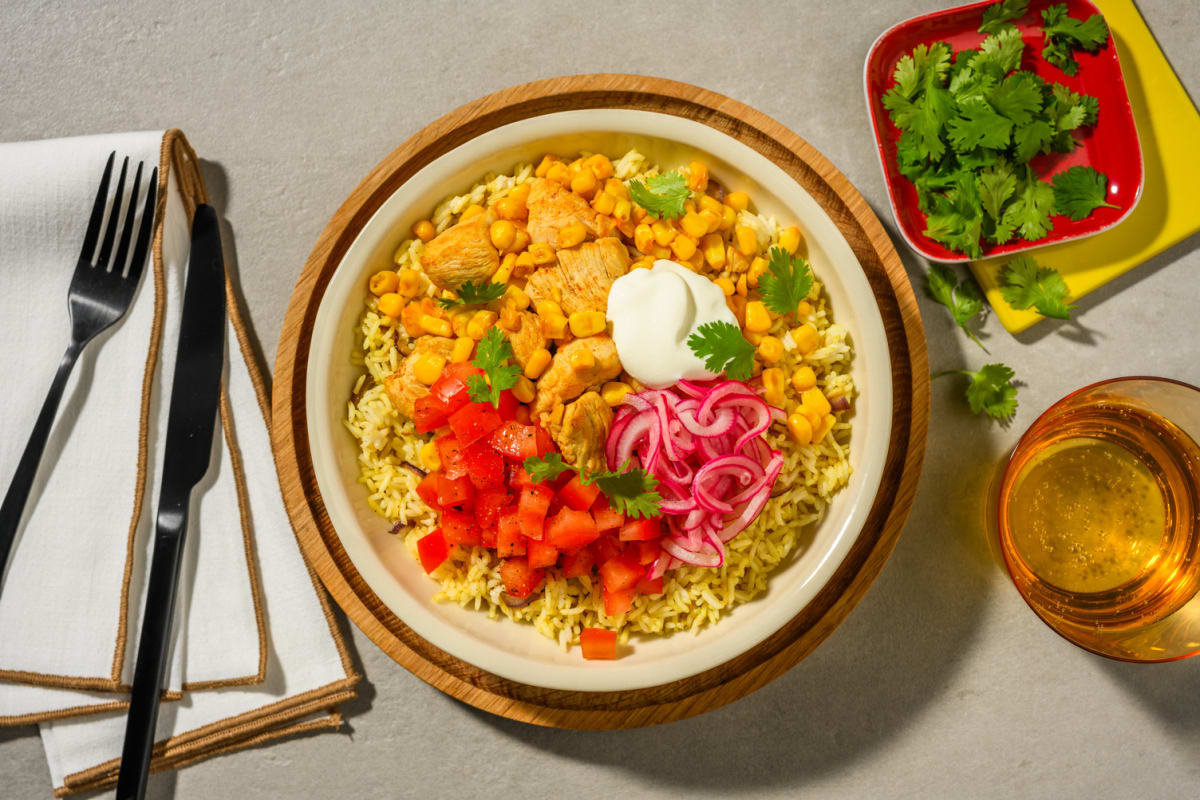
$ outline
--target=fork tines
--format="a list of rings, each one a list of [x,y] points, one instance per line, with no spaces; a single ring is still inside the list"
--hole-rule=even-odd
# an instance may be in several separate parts
[[[86,232],[80,258],[80,266],[86,264],[108,273],[110,269],[114,275],[132,278],[135,283],[141,272],[149,248],[157,196],[158,167],[152,170],[146,190],[146,198],[132,258],[127,261],[132,240],[144,166],[144,162],[138,162],[128,203],[124,203],[125,187],[129,158],[124,157],[103,238],[97,252],[97,241],[108,204],[110,182],[116,155],[115,150],[108,158]],[[118,226],[123,212],[124,223],[114,259],[110,260]]]

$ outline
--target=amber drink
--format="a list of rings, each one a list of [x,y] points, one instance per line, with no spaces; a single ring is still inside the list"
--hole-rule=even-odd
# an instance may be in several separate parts
[[[1126,378],[1099,383],[1076,392],[1055,404],[1027,431],[1012,454],[1002,480],[998,502],[1000,544],[1009,572],[1024,597],[1047,624],[1076,644],[1102,655],[1131,661],[1162,661],[1185,657],[1200,652],[1200,410],[1200,389],[1157,378]]]

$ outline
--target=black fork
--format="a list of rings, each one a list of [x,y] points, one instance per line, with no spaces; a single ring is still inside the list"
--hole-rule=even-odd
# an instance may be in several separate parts
[[[129,158],[124,159],[104,236],[98,251],[96,247],[107,202],[116,152],[108,158],[70,287],[68,301],[71,326],[70,341],[0,509],[0,586],[21,518],[68,379],[81,352],[91,340],[118,321],[127,311],[139,282],[149,249],[156,204],[158,169],[152,171],[132,258],[128,259],[144,164],[138,163],[115,258],[111,258],[122,208]]]

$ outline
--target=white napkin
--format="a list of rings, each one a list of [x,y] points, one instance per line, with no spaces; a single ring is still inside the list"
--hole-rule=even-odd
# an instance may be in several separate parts
[[[56,792],[93,787],[110,773],[120,752],[125,721],[120,692],[88,690],[80,679],[111,679],[135,486],[142,379],[155,309],[154,264],[148,264],[135,303],[117,329],[88,347],[67,392],[0,598],[0,671],[0,723],[41,714],[43,742]],[[182,689],[182,698],[161,708],[156,739],[183,764],[205,755],[204,748],[228,749],[248,734],[269,740],[271,725],[326,725],[316,713],[349,696],[357,679],[324,598],[301,557],[281,499],[259,396],[235,327],[236,306],[230,303],[225,380],[234,450],[218,430],[212,465],[192,509],[169,688]],[[0,374],[10,375],[10,412],[0,431],[0,487],[6,487],[66,341],[66,291],[105,158],[113,150],[152,166],[170,163],[161,131],[0,145],[0,326]],[[157,491],[189,238],[188,204],[172,170],[162,237],[162,334],[149,409],[146,488],[133,539],[122,677],[131,680]],[[240,499],[234,466],[240,453],[245,494]],[[46,682],[44,675],[72,679]]]

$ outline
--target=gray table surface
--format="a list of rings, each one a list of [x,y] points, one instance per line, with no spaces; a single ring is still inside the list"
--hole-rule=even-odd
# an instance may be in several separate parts
[[[155,797],[269,797],[779,796],[806,793],[823,797],[1195,797],[1200,783],[1200,661],[1137,667],[1093,657],[1058,638],[1030,613],[999,566],[982,530],[980,498],[1000,458],[1042,408],[1093,379],[1124,374],[1160,374],[1200,384],[1195,342],[1200,256],[1192,239],[1083,300],[1076,324],[1044,324],[1014,339],[991,318],[984,327],[993,358],[1015,366],[1024,384],[1017,418],[1007,429],[969,415],[952,380],[934,383],[931,427],[920,493],[894,555],[855,612],[808,660],[749,698],[689,721],[630,733],[543,730],[490,716],[446,697],[402,669],[355,629],[353,639],[366,679],[345,733],[316,735],[222,757],[153,780]],[[0,141],[177,126],[189,134],[232,231],[241,286],[261,345],[271,359],[292,286],[316,237],[344,197],[384,155],[430,120],[478,96],[517,83],[553,75],[607,71],[665,76],[719,91],[760,109],[809,140],[855,184],[888,225],[892,225],[862,101],[862,58],[879,31],[943,2],[919,0],[741,4],[659,2],[592,4],[301,2],[290,8],[217,0],[195,10],[151,0],[79,5],[9,0],[0,18]],[[1200,6],[1175,0],[1143,0],[1140,7],[1186,86],[1200,92]],[[35,728],[0,729],[0,795],[17,798],[50,796],[48,776]],[[983,364],[985,356],[956,331],[944,310],[921,297],[933,369]],[[928,267],[901,248],[914,283]]]

